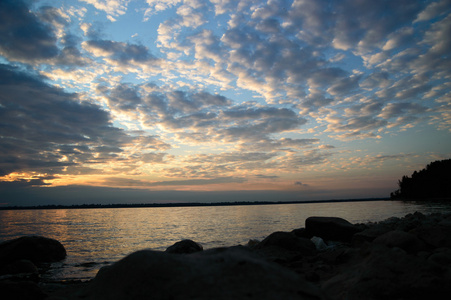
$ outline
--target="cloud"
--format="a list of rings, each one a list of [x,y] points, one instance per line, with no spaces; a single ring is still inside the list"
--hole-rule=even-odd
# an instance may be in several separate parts
[[[145,15],[145,21],[148,21],[150,16],[155,13],[162,11],[163,11],[176,5],[182,2],[182,0],[146,0],[147,3],[149,7],[145,10],[144,17]]]
[[[303,188],[310,187],[310,185],[303,183],[301,181],[297,181],[293,184],[296,186],[303,187]]]
[[[427,21],[437,16],[439,16],[445,13],[449,7],[451,3],[451,1],[447,0],[440,0],[442,1],[433,2],[429,4],[428,5],[421,13],[419,13],[417,18],[414,22],[420,22]]]
[[[54,58],[59,54],[59,50],[56,44],[57,39],[53,32],[52,28],[48,25],[40,21],[36,15],[30,12],[26,4],[20,0],[6,0],[0,2],[0,54],[8,59],[17,61],[32,62],[35,60],[46,60]]]
[[[86,172],[96,172],[86,167],[93,167],[107,161],[116,161],[119,167],[121,161],[132,166],[141,159],[146,163],[155,162],[161,162],[165,154],[149,152],[170,149],[170,145],[160,140],[157,136],[129,135],[123,130],[113,126],[109,113],[103,110],[98,106],[85,101],[81,102],[77,94],[71,94],[46,84],[41,77],[26,73],[18,69],[4,65],[0,65],[0,82],[2,93],[0,101],[0,134],[2,141],[0,145],[0,175],[25,172],[40,174],[76,174],[81,171]],[[136,150],[145,148],[147,152],[141,156],[136,157],[128,150],[132,145]]]
[[[0,8],[0,60],[7,64],[0,67],[2,94],[0,100],[0,172],[1,180],[16,180],[18,185],[60,183],[68,176],[88,174],[98,183],[100,176],[115,179],[131,186],[149,184],[175,186],[204,184],[211,185],[216,177],[225,181],[243,178],[253,181],[268,182],[271,177],[292,189],[300,172],[326,170],[335,158],[360,147],[362,139],[388,148],[385,137],[401,134],[411,128],[422,130],[450,130],[449,79],[451,75],[451,10],[449,0],[413,1],[330,0],[212,1],[149,0],[131,5],[129,0],[87,0],[69,5],[39,1],[1,1]],[[130,25],[142,20],[149,20],[138,30]],[[146,176],[161,176],[152,181],[140,180]],[[381,160],[396,153],[381,153]],[[134,34],[139,34],[139,41],[132,42]],[[207,181],[184,181],[191,178]]]
[[[305,139],[298,139],[286,138],[274,139],[266,138],[268,139],[263,139],[259,141],[245,141],[239,145],[239,149],[246,151],[295,151],[301,149],[310,147],[314,144],[320,143],[320,140],[315,138]]]
[[[7,0],[0,3],[0,54],[9,60],[33,64],[40,63],[44,63],[67,66],[82,66],[89,63],[89,59],[83,57],[76,44],[78,39],[67,30],[67,26],[69,25],[70,17],[58,9],[50,7],[42,7],[38,13],[34,13],[29,10],[25,3],[20,0],[16,1],[11,1]],[[62,48],[59,47],[58,43],[62,44]]]
[[[128,178],[113,177],[109,177],[104,179],[101,183],[107,186],[126,187],[146,187],[148,188],[153,187],[176,186],[198,186],[218,184],[235,183],[242,183],[247,181],[243,178],[225,177],[221,177],[206,179],[198,179],[178,180],[158,181],[154,181],[136,180]]]
[[[156,60],[154,56],[150,54],[148,48],[142,45],[135,44],[131,44],[107,40],[90,40],[82,43],[84,49],[92,54],[97,57],[105,57],[109,58],[113,62],[115,62],[121,65],[126,65],[132,63],[147,63]]]
[[[107,17],[110,21],[115,22],[117,17],[118,17],[125,14],[127,10],[127,6],[129,2],[129,0],[80,0],[82,1],[92,5],[98,10],[104,11],[107,15]]]
[[[427,108],[419,104],[408,102],[400,102],[396,103],[390,103],[385,106],[382,110],[381,114],[379,116],[386,119],[397,117],[403,115],[410,115],[410,116],[418,114],[425,112]]]
[[[106,96],[108,100],[109,107],[114,109],[115,108],[127,111],[136,109],[142,102],[142,100],[138,93],[137,89],[126,84],[120,84],[109,90],[106,86],[99,86],[97,90]]]
[[[21,189],[34,187],[39,186],[44,186],[49,185],[51,184],[44,181],[49,180],[56,178],[53,176],[45,176],[45,177],[30,179],[27,180],[23,179],[11,181],[0,181],[0,191],[7,191],[13,189]]]

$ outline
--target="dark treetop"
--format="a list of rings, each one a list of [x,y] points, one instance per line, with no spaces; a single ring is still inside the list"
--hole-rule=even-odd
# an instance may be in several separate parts
[[[426,168],[418,172],[414,172],[411,177],[403,176],[401,180],[398,181],[399,189],[392,193],[391,194],[391,199],[420,199],[424,200],[429,199],[451,199],[451,159],[446,159],[448,160],[436,161],[431,163],[426,166]]]

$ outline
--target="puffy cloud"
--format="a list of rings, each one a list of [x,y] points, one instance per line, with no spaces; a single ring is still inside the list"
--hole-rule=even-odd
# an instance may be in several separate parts
[[[119,146],[128,140],[125,133],[111,125],[108,113],[102,110],[98,106],[84,102],[80,102],[74,94],[70,94],[56,88],[46,85],[41,78],[30,76],[16,69],[2,65],[0,69],[2,91],[1,106],[1,128],[2,144],[1,174],[4,175],[12,172],[29,171],[34,171],[52,174],[62,172],[65,167],[89,161],[93,163],[99,160],[96,157],[97,153],[102,153],[102,157],[114,158],[120,150]]]
[[[276,177],[292,187],[299,176],[285,173],[314,168],[329,162],[335,152],[356,146],[359,142],[341,143],[340,148],[323,142],[330,138],[343,141],[378,139],[401,132],[422,122],[436,129],[451,129],[449,98],[451,35],[451,10],[449,0],[425,1],[318,0],[166,1],[154,0],[133,4],[133,10],[128,10],[129,0],[85,0],[86,7],[39,7],[43,2],[2,1],[0,5],[0,59],[16,68],[1,66],[3,77],[0,111],[6,135],[2,135],[2,175],[20,172],[35,172],[19,179],[18,184],[46,184],[54,179],[45,180],[35,174],[103,174],[116,177],[121,186],[149,186],[211,184],[207,181],[182,182],[187,176],[219,183],[244,177],[259,180]],[[172,178],[170,182],[140,180],[125,182],[121,174],[159,174]],[[117,27],[129,14],[138,20],[151,20],[138,29]],[[46,78],[28,74],[22,70],[34,70]],[[139,34],[135,42],[123,40]],[[94,6],[98,11],[87,13]],[[119,23],[104,22],[106,18]]]
[[[81,102],[77,95],[68,93],[44,83],[43,78],[25,73],[16,68],[0,65],[0,83],[2,91],[2,96],[0,100],[0,134],[2,141],[0,145],[0,174],[4,176],[13,173],[60,174],[77,174],[81,172],[103,172],[93,167],[108,161],[124,161],[131,165],[139,161],[150,162],[150,154],[134,157],[131,152],[136,151],[142,152],[143,148],[149,151],[163,151],[169,149],[170,145],[161,141],[156,136],[130,135],[124,131],[113,126],[110,114],[98,106],[85,101]]]
[[[65,27],[69,25],[70,17],[59,9],[48,7],[43,7],[38,13],[34,13],[29,10],[25,3],[20,0],[18,1],[2,1],[0,4],[0,54],[9,60],[33,64],[45,63],[54,65],[71,66],[82,66],[88,64],[90,59],[84,58],[77,46],[78,38],[68,32]],[[58,43],[61,43],[64,47],[60,48]]]
[[[120,16],[126,13],[129,0],[80,0],[82,1],[92,5],[97,9],[103,11],[107,14],[107,18],[111,21],[114,22],[118,16]]]
[[[163,11],[176,5],[182,2],[182,0],[146,0],[146,2],[149,6],[145,11],[144,15],[145,17],[144,21],[148,21],[151,15],[160,11]]]
[[[136,109],[139,104],[143,103],[136,89],[125,84],[119,84],[110,90],[104,86],[99,86],[98,88],[99,92],[105,94],[108,100],[109,108],[116,108],[120,110],[132,110]]]
[[[151,55],[147,47],[141,45],[118,42],[107,40],[90,40],[82,43],[83,48],[91,53],[95,56],[100,57],[107,57],[113,61],[118,63],[124,65],[131,63],[146,63],[152,61],[156,59],[153,55]]]
[[[337,6],[336,22],[334,30],[334,37],[333,44],[336,48],[344,50],[352,49],[356,49],[361,52],[366,52],[382,46],[385,41],[387,36],[392,33],[408,24],[412,23],[422,8],[422,3],[405,0],[395,1],[362,1],[350,0],[341,2]],[[361,12],[359,15],[355,16],[355,11]]]
[[[8,0],[0,2],[0,54],[5,57],[11,60],[30,62],[37,60],[48,60],[54,58],[59,54],[59,50],[56,44],[57,40],[51,26],[40,21],[38,17],[30,11],[25,3],[19,0]]]
[[[417,19],[414,21],[417,22],[427,21],[433,18],[442,14],[446,13],[447,9],[449,9],[451,2],[450,0],[440,0],[442,1],[433,2],[429,4],[428,5],[420,14],[419,12]]]
[[[400,116],[401,115],[406,115],[404,114],[412,115],[421,113],[426,112],[427,108],[419,104],[408,102],[400,102],[396,103],[390,103],[385,106],[382,110],[381,114],[379,116],[383,118],[387,119]]]

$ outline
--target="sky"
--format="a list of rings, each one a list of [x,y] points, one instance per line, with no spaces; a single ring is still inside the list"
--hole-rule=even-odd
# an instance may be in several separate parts
[[[451,158],[451,0],[423,1],[401,0],[271,0],[265,1],[243,0],[148,0],[144,1],[114,0],[1,0],[0,5],[0,206],[61,204],[248,201],[291,201],[386,197],[397,188],[398,180],[433,161]]]

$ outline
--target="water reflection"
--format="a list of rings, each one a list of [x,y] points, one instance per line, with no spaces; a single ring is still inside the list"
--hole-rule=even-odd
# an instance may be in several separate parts
[[[169,246],[183,239],[191,239],[202,244],[204,248],[245,244],[250,239],[261,239],[276,231],[290,231],[304,226],[305,219],[310,216],[335,216],[344,218],[353,223],[358,223],[381,220],[394,216],[400,217],[418,211],[425,213],[451,211],[450,207],[439,204],[420,205],[395,201],[377,201],[373,202],[353,202],[279,205],[191,207],[129,208],[93,209],[68,209],[0,211],[0,241],[26,235],[41,235],[59,240],[67,248],[68,256],[52,276],[60,278],[91,278],[103,264],[117,260],[134,251],[146,248],[157,250],[164,250]]]

